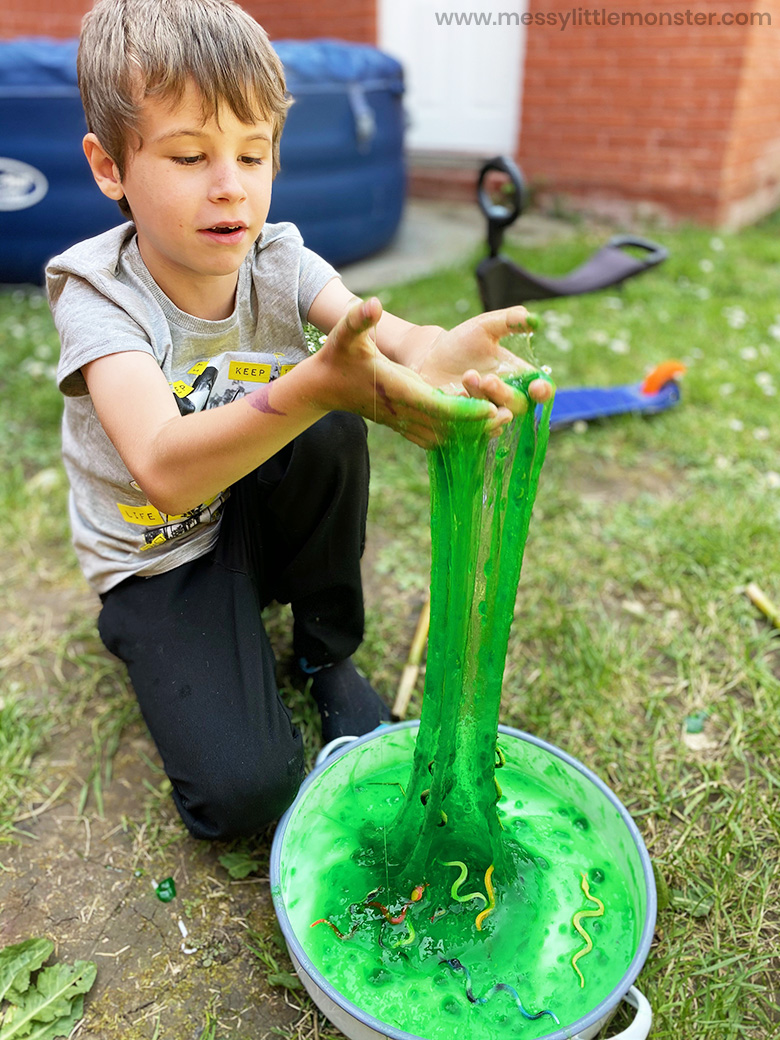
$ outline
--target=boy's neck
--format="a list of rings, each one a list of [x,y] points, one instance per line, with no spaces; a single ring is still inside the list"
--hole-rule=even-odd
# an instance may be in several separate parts
[[[155,258],[146,256],[142,239],[139,235],[138,244],[140,255],[152,278],[162,291],[178,309],[194,317],[214,321],[218,321],[230,317],[234,310],[239,275],[237,270],[221,276],[208,275],[200,277],[194,274],[183,280],[180,272],[168,269]]]

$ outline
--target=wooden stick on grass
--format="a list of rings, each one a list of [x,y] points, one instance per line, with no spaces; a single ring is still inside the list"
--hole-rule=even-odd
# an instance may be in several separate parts
[[[422,655],[427,639],[430,621],[430,597],[425,602],[420,613],[407,661],[403,671],[392,710],[393,718],[400,720],[405,717],[413,690],[419,674]]]
[[[770,600],[759,586],[755,583],[751,582],[745,587],[745,593],[753,603],[767,618],[775,627],[780,628],[780,609]]]

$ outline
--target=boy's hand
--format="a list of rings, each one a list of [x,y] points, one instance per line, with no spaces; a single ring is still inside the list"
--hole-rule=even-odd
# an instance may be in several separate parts
[[[528,313],[524,307],[516,306],[505,310],[489,312],[469,319],[448,332],[443,331],[435,338],[414,367],[426,381],[451,393],[486,399],[516,415],[525,411],[527,404],[525,397],[507,385],[501,377],[514,373],[535,370],[532,366],[501,346],[499,340],[508,334],[529,332]],[[529,395],[536,403],[543,403],[551,397],[552,389],[549,383],[541,378],[530,382]]]
[[[381,303],[375,297],[352,305],[331,331],[324,345],[311,360],[322,366],[323,406],[330,410],[348,410],[390,427],[423,448],[432,448],[446,439],[448,426],[453,420],[485,422],[490,435],[497,434],[513,413],[495,398],[511,398],[514,393],[508,386],[505,393],[493,385],[491,379],[502,382],[497,376],[481,376],[476,370],[468,390],[471,400],[435,389],[431,380],[386,357],[376,346],[373,331],[382,314]]]

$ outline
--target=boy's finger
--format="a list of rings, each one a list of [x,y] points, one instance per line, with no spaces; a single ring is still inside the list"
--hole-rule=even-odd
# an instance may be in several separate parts
[[[342,319],[350,330],[354,333],[362,333],[372,326],[378,323],[382,313],[382,305],[377,297],[372,297],[367,300],[356,301],[348,310]]]
[[[506,309],[488,312],[479,316],[475,319],[486,332],[498,339],[514,332],[533,332],[536,323],[531,317],[525,307],[517,305]]]
[[[528,407],[527,401],[524,395],[494,374],[482,376],[475,370],[469,370],[464,374],[463,381],[464,386],[472,397],[477,397],[490,401],[498,407],[508,409],[512,415],[524,414]]]
[[[550,400],[553,393],[553,389],[550,383],[546,379],[539,378],[531,382],[528,387],[528,391],[530,396],[533,401],[539,404],[543,404]]]

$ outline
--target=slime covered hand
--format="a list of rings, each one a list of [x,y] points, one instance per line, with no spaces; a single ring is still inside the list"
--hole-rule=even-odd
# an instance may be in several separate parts
[[[377,346],[374,331],[382,316],[382,307],[378,298],[355,302],[333,328],[322,347],[306,364],[319,367],[315,403],[327,410],[339,409],[353,412],[394,429],[413,442],[429,450],[446,441],[452,421],[486,424],[489,434],[494,435],[512,417],[502,401],[494,401],[490,391],[461,396],[440,392],[436,381],[424,376],[413,368],[390,359]],[[515,392],[508,387],[500,396],[509,399]],[[429,353],[433,355],[439,353],[435,342]]]
[[[533,367],[499,344],[502,338],[513,333],[531,333],[536,323],[522,305],[503,310],[489,312],[469,319],[448,332],[442,331],[431,344],[416,367],[420,375],[431,384],[452,393],[490,401],[499,409],[499,420],[504,424],[528,408],[527,398],[504,381],[506,377],[534,371]],[[544,404],[554,392],[548,381],[540,377],[529,384],[528,391],[531,401]]]

